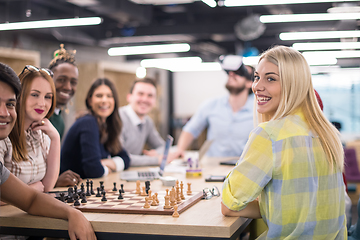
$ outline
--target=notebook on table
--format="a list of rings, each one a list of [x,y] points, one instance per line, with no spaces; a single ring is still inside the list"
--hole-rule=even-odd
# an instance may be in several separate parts
[[[159,179],[163,174],[165,166],[167,161],[168,153],[173,141],[173,138],[169,135],[168,134],[166,141],[163,155],[159,171],[131,171],[124,171],[120,173],[120,177],[122,180],[131,181],[138,181],[136,180],[145,181],[150,181],[155,179]]]

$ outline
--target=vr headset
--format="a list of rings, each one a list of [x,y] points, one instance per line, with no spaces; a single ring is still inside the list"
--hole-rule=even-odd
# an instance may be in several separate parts
[[[242,76],[248,79],[253,80],[253,76],[249,72],[245,66],[242,61],[242,57],[237,55],[221,55],[219,58],[220,64],[223,70],[227,72],[228,75],[230,71],[231,71],[240,76]]]

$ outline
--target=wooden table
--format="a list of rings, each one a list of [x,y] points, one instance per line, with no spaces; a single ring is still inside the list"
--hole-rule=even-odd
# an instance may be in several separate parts
[[[178,219],[171,216],[157,215],[121,214],[95,213],[83,213],[91,223],[99,239],[170,239],[236,239],[239,235],[250,222],[250,219],[234,217],[225,217],[221,214],[220,209],[221,197],[214,197],[209,200],[202,200],[182,213]],[[16,234],[37,236],[60,237],[67,237],[67,221],[43,217],[29,215],[21,210],[9,205],[0,207],[0,234]],[[221,192],[222,183],[205,182],[205,177],[210,174],[217,175],[225,175],[230,171],[232,167],[219,165],[219,161],[225,159],[211,158],[204,158],[202,162],[203,176],[199,178],[186,178],[186,175],[182,173],[165,173],[165,175],[170,175],[175,177],[184,182],[192,182],[192,191],[199,191],[206,187],[212,188],[215,184]],[[135,188],[135,183],[121,181],[119,177],[119,173],[113,173],[103,178],[93,180],[96,187],[99,181],[104,181],[105,188],[113,188],[113,182],[123,183],[125,189]],[[151,181],[151,188],[153,191],[166,189],[160,180]],[[131,168],[134,169],[143,170],[148,168]]]

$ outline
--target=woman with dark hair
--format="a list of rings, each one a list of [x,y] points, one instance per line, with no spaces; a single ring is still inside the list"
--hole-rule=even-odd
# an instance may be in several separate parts
[[[104,176],[111,172],[120,171],[128,168],[130,161],[129,157],[123,149],[119,140],[119,136],[122,126],[120,117],[117,110],[119,106],[117,92],[112,82],[105,78],[99,78],[91,85],[86,98],[86,106],[90,113],[78,119],[70,129],[64,140],[61,152],[61,173],[69,169],[79,174],[83,178],[96,178]]]
[[[53,114],[56,100],[54,84],[52,78],[52,72],[46,69],[35,67],[27,64],[19,76],[22,88],[19,98],[19,103],[16,107],[16,111],[18,117],[14,127],[9,136],[0,142],[0,155],[5,167],[9,169],[12,173],[25,183],[38,190],[46,192],[51,190],[54,186],[58,177],[60,165],[60,138],[57,131],[48,119]]]

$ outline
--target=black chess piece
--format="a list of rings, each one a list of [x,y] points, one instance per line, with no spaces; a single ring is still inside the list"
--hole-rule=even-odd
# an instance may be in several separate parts
[[[116,182],[113,183],[114,186],[112,190],[113,191],[117,191],[116,184]]]
[[[96,197],[101,197],[100,188],[101,187],[97,187],[97,192]]]
[[[59,200],[63,202],[65,202],[65,194],[62,192],[59,194],[60,196]]]
[[[91,195],[95,195],[95,193],[93,189],[93,182],[91,179],[90,184],[91,187],[90,190]]]
[[[78,194],[77,193],[77,185],[74,185],[74,193]]]
[[[83,193],[81,195],[82,201],[81,199],[81,203],[87,203],[86,195],[87,194]]]
[[[90,189],[90,183],[89,179],[87,179],[86,186],[87,190],[86,191],[86,196],[91,196]]]
[[[118,199],[123,199],[122,192],[120,188],[119,190],[119,194]]]
[[[69,187],[71,188],[68,188],[68,190],[67,203],[73,203],[74,202],[73,195],[73,188]]]
[[[81,183],[81,193],[84,193],[85,192],[85,188],[83,183]]]
[[[146,194],[148,194],[148,192],[150,189],[150,181],[145,181],[145,186]]]
[[[74,206],[80,206],[81,205],[79,201],[79,197],[77,193],[75,193],[74,198],[75,199]]]
[[[124,184],[121,184],[121,192],[124,193],[125,193],[123,186],[124,188]]]
[[[106,192],[105,191],[101,194],[103,195],[101,200],[102,202],[107,201],[106,196]]]

